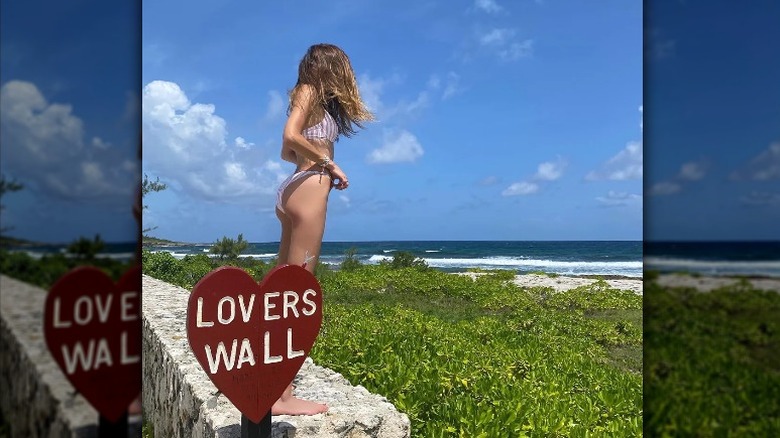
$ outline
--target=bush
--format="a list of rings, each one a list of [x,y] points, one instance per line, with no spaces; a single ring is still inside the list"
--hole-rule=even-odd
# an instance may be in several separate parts
[[[386,265],[393,269],[410,268],[408,267],[428,269],[427,263],[422,259],[417,257],[410,252],[404,251],[399,251],[393,254],[392,261],[389,262],[385,261],[379,263]]]
[[[210,250],[211,253],[216,255],[221,260],[226,260],[235,261],[239,256],[248,246],[248,242],[243,239],[243,234],[239,234],[237,239],[235,240],[226,236],[214,243]]]
[[[34,258],[23,252],[11,252],[4,250],[0,250],[0,271],[4,274],[22,281],[39,286],[44,289],[50,288],[59,278],[78,266],[93,266],[102,270],[116,282],[135,262],[124,262],[107,258],[95,258],[91,260],[68,257],[62,254],[45,255],[38,259]]]
[[[357,248],[352,247],[345,252],[345,259],[341,263],[339,268],[343,271],[349,271],[357,269],[361,267],[362,265],[356,256]]]
[[[499,273],[479,276],[477,280],[432,269],[422,270],[411,267],[393,269],[390,263],[334,273],[321,285],[327,296],[322,331],[310,355],[316,362],[343,374],[348,379],[388,398],[398,409],[410,416],[413,436],[599,436],[638,436],[642,429],[642,377],[609,364],[606,347],[641,340],[641,327],[626,321],[609,322],[589,319],[577,311],[537,305],[533,292],[506,281],[507,274]]]
[[[582,307],[630,309],[623,312],[641,313],[633,308],[642,302],[622,295],[613,300],[601,284],[569,294],[560,303],[540,304],[535,290],[521,288],[509,281],[514,271],[493,271],[474,280],[464,275],[451,275],[435,269],[419,269],[422,265],[409,253],[395,257],[396,267],[390,262],[334,272],[321,265],[314,267],[326,298],[321,332],[310,354],[316,363],[339,372],[352,382],[383,396],[411,418],[412,436],[434,437],[465,436],[639,436],[642,432],[642,375],[610,364],[610,347],[626,344],[641,344],[641,325],[619,316],[606,320],[594,320],[583,315]],[[177,273],[165,254],[150,255],[162,259],[153,266]],[[236,263],[254,267],[267,266],[261,262],[241,259]],[[190,264],[198,262],[198,256],[186,260]]]

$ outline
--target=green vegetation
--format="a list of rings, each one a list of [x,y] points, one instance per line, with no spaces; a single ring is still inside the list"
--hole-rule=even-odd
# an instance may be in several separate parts
[[[549,273],[542,271],[533,271],[528,273],[534,275],[538,275],[545,276],[551,278],[555,278],[559,277],[559,274],[555,273]]]
[[[359,261],[356,256],[357,250],[356,248],[349,248],[345,253],[345,258],[340,265],[340,269],[344,271],[349,271],[354,270],[360,267],[362,265]]]
[[[348,268],[334,271],[318,268],[316,273],[325,294],[324,317],[322,331],[311,353],[316,363],[338,371],[354,383],[387,397],[396,407],[410,416],[413,436],[430,437],[565,436],[639,436],[642,431],[641,296],[614,290],[602,283],[558,295],[548,288],[523,289],[513,284],[514,271],[485,271],[473,281],[469,276],[449,274],[429,268],[412,256],[398,252],[392,261],[373,266],[359,265],[352,251]],[[258,281],[273,264],[244,259],[227,262],[201,255],[175,260],[170,254],[144,252],[144,273],[189,289],[217,264],[228,263],[242,266]]]
[[[653,282],[645,282],[645,336],[647,340],[645,355],[645,390],[646,432],[648,436],[723,436],[744,437],[780,435],[780,317],[780,292],[755,290],[746,280],[737,285],[703,293],[691,288],[664,288]]]
[[[82,238],[70,245],[69,250],[70,255],[60,254],[43,255],[40,259],[32,257],[25,252],[9,251],[0,248],[0,272],[6,275],[48,290],[60,277],[78,266],[90,265],[101,269],[115,281],[119,280],[128,269],[133,266],[134,262],[124,262],[112,259],[95,257],[95,248],[103,243],[97,235],[95,240]]]
[[[13,179],[7,179],[5,175],[0,174],[0,201],[4,195],[8,193],[12,193],[23,189],[24,185]],[[0,234],[10,231],[14,227],[8,226],[0,226]],[[5,205],[0,202],[0,213],[5,209]]]
[[[221,239],[216,241],[210,249],[211,253],[216,255],[221,260],[225,260],[234,261],[238,259],[240,254],[248,248],[248,242],[243,239],[243,234],[239,234],[236,240],[225,236]]]
[[[166,184],[160,182],[159,177],[158,177],[153,181],[149,179],[147,174],[144,172],[141,188],[142,197],[144,198],[151,193],[163,191],[167,188]],[[156,226],[142,229],[142,234],[145,238],[149,232],[153,230],[159,228]],[[144,204],[141,210],[146,210],[148,207],[148,205]]]
[[[67,252],[71,254],[81,261],[86,262],[94,262],[97,254],[105,248],[105,243],[102,239],[99,234],[96,234],[92,240],[82,237],[68,245]]]
[[[178,246],[189,245],[188,243],[178,242],[160,238],[145,235],[141,237],[143,245],[157,245]]]
[[[26,239],[22,239],[8,236],[0,236],[0,247],[24,247],[45,245],[45,243],[31,241]]]
[[[423,269],[428,268],[427,263],[422,259],[416,257],[413,253],[405,251],[399,251],[394,253],[392,260],[379,262],[384,266],[388,266],[393,269],[406,268],[416,268]]]

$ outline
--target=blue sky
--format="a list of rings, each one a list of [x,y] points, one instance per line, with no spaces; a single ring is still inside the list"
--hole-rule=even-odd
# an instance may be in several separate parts
[[[746,2],[686,0],[649,2],[646,11],[646,30],[648,37],[648,55],[645,80],[645,139],[647,143],[645,167],[645,240],[777,240],[780,236],[780,77],[780,3],[768,0]]]
[[[189,1],[145,2],[143,10],[143,171],[169,185],[169,189],[149,196],[144,226],[159,226],[152,234],[173,240],[207,242],[241,233],[250,241],[277,241],[280,227],[274,213],[274,194],[279,182],[295,169],[278,158],[289,89],[295,84],[299,60],[311,43],[336,43],[350,56],[363,97],[379,118],[356,136],[336,143],[336,160],[349,177],[350,189],[331,192],[325,241],[379,240],[492,239],[499,240],[642,239],[642,2],[618,0],[596,2],[471,0],[454,2],[341,0],[332,2],[281,2]]]
[[[137,226],[132,214],[132,205],[140,174],[138,151],[140,99],[138,57],[140,50],[138,4],[89,1],[71,2],[31,1],[3,2],[0,23],[0,106],[0,170],[7,177],[23,184],[24,190],[4,195],[3,226],[15,227],[8,235],[46,242],[69,242],[83,236],[91,237],[98,232],[105,241],[130,241],[135,239]]]

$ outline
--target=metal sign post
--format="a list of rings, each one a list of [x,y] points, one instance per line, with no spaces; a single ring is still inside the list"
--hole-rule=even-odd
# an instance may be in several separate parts
[[[115,437],[123,437],[127,435],[128,431],[128,414],[126,410],[117,421],[111,421],[102,415],[99,416],[98,431],[98,437],[102,438]]]
[[[315,277],[303,267],[295,265],[282,265],[271,270],[259,285],[244,270],[233,267],[221,267],[204,276],[194,287],[189,299],[187,314],[187,333],[190,346],[196,358],[217,388],[242,414],[241,428],[243,437],[270,437],[271,425],[271,408],[295,377],[309,353],[319,332],[322,320],[322,295],[320,286]]]
[[[241,438],[267,438],[271,436],[271,412],[269,411],[259,423],[252,422],[249,418],[242,414],[241,423]]]

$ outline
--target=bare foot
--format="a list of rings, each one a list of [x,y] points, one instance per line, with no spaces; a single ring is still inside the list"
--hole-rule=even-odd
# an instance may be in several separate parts
[[[329,409],[327,405],[296,398],[290,395],[291,396],[281,398],[274,403],[271,410],[272,415],[313,415],[325,412]]]

